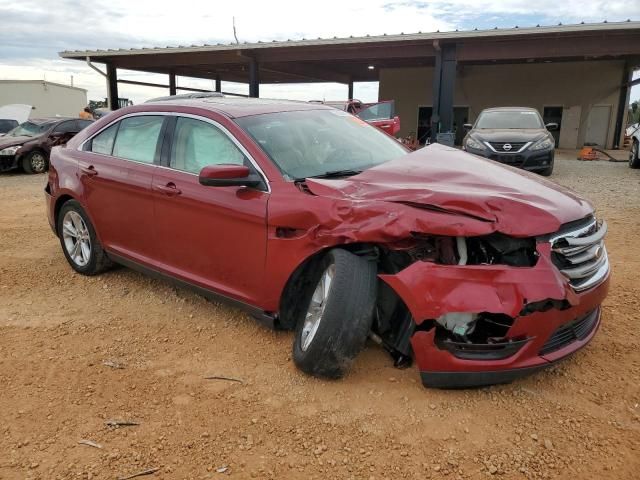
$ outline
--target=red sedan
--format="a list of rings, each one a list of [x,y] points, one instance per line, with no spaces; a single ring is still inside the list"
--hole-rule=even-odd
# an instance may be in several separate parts
[[[118,263],[176,282],[208,296],[229,300],[275,328],[295,330],[293,356],[296,365],[307,373],[336,379],[344,374],[368,338],[382,345],[401,367],[416,361],[426,387],[464,387],[504,382],[549,365],[584,346],[594,335],[600,323],[601,304],[608,290],[609,266],[603,241],[607,223],[596,220],[592,206],[575,193],[530,174],[450,148],[435,145],[410,153],[394,139],[350,114],[323,105],[250,99],[213,98],[150,103],[114,111],[53,151],[46,193],[49,221],[73,270],[93,276]]]

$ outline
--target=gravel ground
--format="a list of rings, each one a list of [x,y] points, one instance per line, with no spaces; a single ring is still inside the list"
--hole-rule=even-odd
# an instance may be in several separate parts
[[[638,321],[640,270],[640,172],[628,169],[626,164],[575,161],[575,152],[559,152],[553,179],[589,197],[610,226],[607,244],[614,271],[611,292],[605,304],[602,329],[588,347],[554,368],[505,386],[463,391],[441,391],[422,388],[416,369],[396,370],[385,353],[370,345],[357,360],[353,372],[341,381],[324,381],[308,377],[296,370],[290,358],[291,333],[267,331],[242,313],[122,268],[93,279],[73,274],[46,222],[42,191],[44,176],[0,175],[0,366],[0,479],[111,479],[157,468],[151,479],[257,478],[378,479],[421,478],[476,479],[486,478],[525,479],[554,478],[603,479],[638,478],[640,463],[640,328]],[[104,424],[111,420],[136,421],[137,426],[112,427]],[[242,383],[202,378],[211,374],[241,378]],[[103,448],[79,443],[87,439]]]

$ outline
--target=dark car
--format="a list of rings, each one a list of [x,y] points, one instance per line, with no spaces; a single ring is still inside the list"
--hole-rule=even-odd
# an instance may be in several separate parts
[[[7,133],[13,129],[18,126],[18,122],[16,120],[10,119],[0,119],[0,136],[4,136]]]
[[[586,345],[599,329],[601,305],[608,291],[609,265],[604,244],[607,223],[595,219],[592,205],[574,192],[491,161],[437,144],[409,153],[398,141],[346,112],[316,104],[252,99],[209,98],[144,104],[115,111],[74,137],[65,148],[53,148],[46,192],[48,220],[71,267],[80,274],[95,275],[118,263],[170,280],[206,296],[230,301],[273,327],[295,330],[292,359],[306,373],[333,378],[343,376],[369,336],[391,353],[398,367],[416,360],[425,385],[437,387],[482,385],[508,381],[552,364]]]
[[[554,154],[555,142],[550,130],[556,130],[558,125],[554,123],[545,124],[537,110],[531,108],[515,107],[488,108],[481,112],[474,125],[466,124],[465,128],[470,129],[463,141],[463,149],[473,154],[478,155],[509,165],[538,173],[545,176],[551,175],[554,165]]]
[[[91,124],[91,120],[63,118],[44,118],[40,119],[31,119],[19,125],[0,138],[0,172],[6,171],[21,167],[26,173],[42,173],[47,170],[49,163],[49,158],[52,147],[64,144],[85,127]]]

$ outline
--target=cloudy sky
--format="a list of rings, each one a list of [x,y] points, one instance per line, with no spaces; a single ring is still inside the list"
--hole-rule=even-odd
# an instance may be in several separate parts
[[[636,0],[617,1],[583,0],[454,0],[443,1],[387,0],[279,0],[259,1],[237,0],[183,0],[178,2],[162,0],[0,0],[0,79],[44,79],[69,84],[73,75],[74,85],[89,89],[89,99],[104,99],[106,89],[104,79],[81,62],[59,59],[58,52],[69,49],[124,48],[229,42],[233,40],[232,21],[234,16],[240,41],[259,41],[390,33],[481,28],[545,25],[563,23],[640,20],[640,2]],[[340,99],[347,95],[346,86],[331,84],[315,85],[282,85],[261,87],[261,96],[307,99],[315,98]],[[167,94],[166,90],[121,84],[120,95],[138,103],[150,97]],[[355,96],[364,100],[376,99],[377,84],[355,84]],[[166,76],[124,71],[121,78],[168,83]],[[178,85],[211,88],[211,82],[179,78]],[[224,83],[223,90],[246,93],[247,86]],[[640,95],[638,88],[633,91],[634,98]]]

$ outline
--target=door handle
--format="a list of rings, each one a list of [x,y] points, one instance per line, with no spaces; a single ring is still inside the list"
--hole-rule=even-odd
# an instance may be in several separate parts
[[[87,167],[82,167],[80,168],[81,172],[85,174],[90,177],[98,175],[98,173],[93,165],[91,165]]]
[[[180,189],[179,190],[173,182],[170,182],[165,185],[154,185],[153,188],[154,190],[164,194],[168,196],[172,196],[179,195],[182,193]]]

